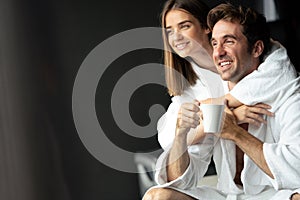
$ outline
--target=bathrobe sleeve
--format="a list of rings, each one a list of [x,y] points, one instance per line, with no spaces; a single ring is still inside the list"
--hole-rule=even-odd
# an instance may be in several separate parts
[[[273,41],[272,49],[271,52],[260,65],[257,70],[253,71],[253,72],[242,79],[230,92],[230,94],[241,102],[246,105],[254,105],[262,102],[272,106],[271,112],[275,110],[277,105],[281,105],[283,102],[281,96],[286,95],[282,92],[292,91],[287,88],[294,87],[299,84],[299,80],[294,79],[298,76],[296,71],[288,56],[286,49],[279,43]]]
[[[276,111],[275,117],[274,124],[269,124],[270,126],[274,126],[272,133],[276,143],[264,143],[263,148],[264,155],[267,163],[269,167],[275,178],[276,179],[270,179],[275,189],[293,189],[300,188],[300,94],[298,93],[290,98]]]
[[[159,120],[157,124],[158,136],[158,141],[161,147],[165,150],[167,149],[167,147],[171,145],[172,141],[174,140],[175,134],[176,124],[177,116],[180,106],[178,103],[174,103],[174,102],[170,104],[167,111]]]
[[[204,69],[192,63],[193,68],[197,74],[199,79],[197,81],[195,85],[185,90],[183,94],[179,96],[175,96],[172,98],[172,102],[168,108],[167,112],[159,119],[157,127],[158,133],[158,140],[164,151],[160,156],[156,164],[156,168],[155,179],[159,186],[164,187],[172,187],[182,189],[192,188],[197,186],[199,180],[203,177],[207,170],[212,157],[213,147],[217,140],[213,135],[208,135],[198,144],[189,146],[188,150],[190,158],[190,162],[188,167],[184,174],[173,181],[169,182],[167,180],[166,166],[169,153],[173,141],[175,137],[176,122],[179,109],[182,104],[187,102],[191,102],[195,99],[201,100],[209,98],[219,97],[224,95],[223,83],[219,75]]]
[[[210,164],[212,154],[213,142],[214,138],[209,134],[202,142],[196,145],[190,146],[188,150],[189,151],[190,161],[189,165],[187,169],[182,176],[178,177],[177,179],[170,182],[167,181],[167,173],[166,171],[167,161],[171,145],[165,149],[158,159],[156,164],[156,168],[155,179],[158,185],[165,187],[170,187],[168,186],[174,187],[180,189],[189,189],[197,186],[198,182],[205,174],[208,168],[209,162]]]
[[[172,102],[168,108],[167,112],[159,119],[157,127],[158,133],[158,140],[160,144],[164,151],[157,160],[156,167],[155,179],[158,185],[165,187],[171,186],[179,189],[183,189],[190,188],[196,186],[199,180],[203,177],[207,170],[209,164],[211,160],[212,148],[214,140],[213,136],[206,136],[204,140],[200,143],[196,145],[189,146],[188,150],[190,158],[190,162],[188,167],[184,174],[175,180],[170,182],[167,181],[167,176],[166,169],[167,161],[170,149],[173,141],[175,137],[175,132],[177,116],[180,107],[182,103],[187,102],[191,102],[192,98],[187,95],[183,95],[181,96],[176,96],[172,98]]]
[[[193,87],[188,89],[180,96],[176,96],[172,97],[172,101],[168,108],[166,112],[159,120],[157,124],[158,137],[158,141],[163,149],[166,149],[171,144],[175,137],[175,132],[178,113],[180,108],[183,103],[189,103],[193,102],[196,98],[193,91],[197,90],[201,91],[201,87],[200,89],[197,85]],[[193,129],[190,130],[193,131]]]

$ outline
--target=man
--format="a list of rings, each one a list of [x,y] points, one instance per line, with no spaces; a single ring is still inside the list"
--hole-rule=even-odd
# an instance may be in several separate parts
[[[264,88],[272,88],[267,82],[261,81],[266,85],[259,85],[261,79],[256,79],[257,90],[261,90],[265,92],[261,99],[271,102],[275,117],[265,117],[267,123],[258,127],[250,126],[241,127],[237,125],[231,112],[228,108],[220,138],[209,135],[199,144],[197,153],[190,153],[186,144],[187,132],[199,120],[197,115],[190,115],[189,120],[178,119],[176,135],[171,148],[160,157],[157,165],[160,169],[156,175],[156,179],[158,183],[170,189],[164,189],[173,194],[172,199],[265,199],[281,200],[288,199],[299,200],[300,176],[300,106],[299,78],[294,78],[294,80],[286,79],[286,85],[275,85],[271,91],[264,91]],[[239,95],[238,91],[243,87],[238,85],[251,76],[261,78],[255,72],[260,69],[260,65],[269,48],[269,35],[264,17],[252,10],[240,7],[235,7],[229,4],[221,4],[210,11],[208,18],[208,23],[212,31],[212,45],[214,49],[213,55],[214,61],[222,78],[228,83],[228,90],[235,91],[235,95]],[[212,155],[215,163],[218,176],[218,183],[217,188],[207,187],[197,187],[197,181],[202,178]],[[199,109],[196,104],[188,109],[192,112],[197,113]],[[171,199],[166,196],[163,198],[158,194],[151,199]],[[278,83],[284,83],[284,79],[278,78]],[[246,97],[244,104],[252,100]],[[266,70],[266,77],[270,71]],[[280,87],[280,90],[276,90],[276,86]]]
[[[244,162],[244,170],[242,175],[245,182],[244,191],[247,194],[256,194],[264,190],[267,185],[275,189],[274,193],[268,198],[289,199],[290,193],[287,189],[292,190],[300,187],[300,154],[300,142],[298,141],[300,136],[300,124],[299,119],[300,103],[299,85],[295,87],[287,88],[281,88],[286,91],[267,91],[264,95],[266,99],[271,98],[272,106],[276,116],[268,119],[268,127],[262,126],[256,129],[252,127],[249,132],[235,125],[232,115],[228,114],[222,131],[221,138],[232,141],[239,147],[245,155]],[[228,81],[228,89],[231,90],[243,79],[249,74],[257,70],[260,64],[269,40],[268,31],[262,31],[266,25],[264,17],[250,9],[236,8],[228,4],[222,4],[211,11],[208,16],[208,23],[213,33],[211,41],[214,49],[213,56],[214,61],[223,80]],[[273,99],[274,93],[280,95],[280,99]],[[299,198],[299,194],[295,194],[292,198],[295,199]],[[257,87],[260,80],[257,79]]]

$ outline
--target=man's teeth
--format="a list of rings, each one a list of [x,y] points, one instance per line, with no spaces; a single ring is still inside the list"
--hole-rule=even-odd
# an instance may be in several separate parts
[[[222,61],[221,66],[228,65],[230,64],[229,60],[228,62],[223,62]]]

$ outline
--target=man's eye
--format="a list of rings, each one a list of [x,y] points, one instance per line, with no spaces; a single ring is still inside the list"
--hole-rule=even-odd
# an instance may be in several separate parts
[[[188,29],[190,26],[191,25],[185,24],[180,27],[183,29]]]
[[[229,44],[233,44],[235,42],[232,40],[226,40],[225,43]]]

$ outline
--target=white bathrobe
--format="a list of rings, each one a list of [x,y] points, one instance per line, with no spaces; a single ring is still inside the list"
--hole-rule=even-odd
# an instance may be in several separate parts
[[[264,142],[263,148],[264,154],[269,167],[275,178],[274,180],[270,178],[263,172],[251,161],[247,155],[244,156],[244,167],[241,178],[243,183],[243,188],[236,185],[233,180],[235,175],[235,145],[232,141],[220,139],[213,135],[207,135],[204,141],[200,144],[189,147],[190,158],[190,165],[184,174],[177,179],[171,182],[167,182],[166,175],[166,160],[175,132],[175,128],[177,113],[181,103],[191,100],[204,90],[210,91],[207,86],[197,82],[196,86],[192,87],[182,96],[173,98],[171,104],[166,113],[160,120],[158,124],[158,138],[161,145],[165,151],[159,158],[157,164],[157,172],[155,176],[158,185],[154,187],[169,187],[187,194],[197,199],[240,199],[247,198],[267,200],[266,199],[281,200],[288,199],[293,192],[300,191],[300,174],[300,104],[299,79],[286,54],[286,50],[282,46],[275,42],[273,45],[272,54],[269,55],[256,71],[252,73],[239,82],[231,92],[233,96],[245,104],[252,105],[259,102],[263,102],[271,105],[273,113],[275,111],[275,117],[266,117],[267,125],[261,125],[259,128],[249,125],[249,132]],[[197,187],[197,182],[204,176],[211,158],[213,156],[218,176],[218,181],[217,188],[209,187]],[[213,78],[220,79],[220,77],[207,77],[207,71],[203,71],[205,78],[199,70],[195,71],[200,74],[201,81],[212,82],[214,86],[221,87],[218,81],[213,81]],[[203,98],[216,97],[222,93],[219,89],[217,93],[213,90],[214,92]]]

